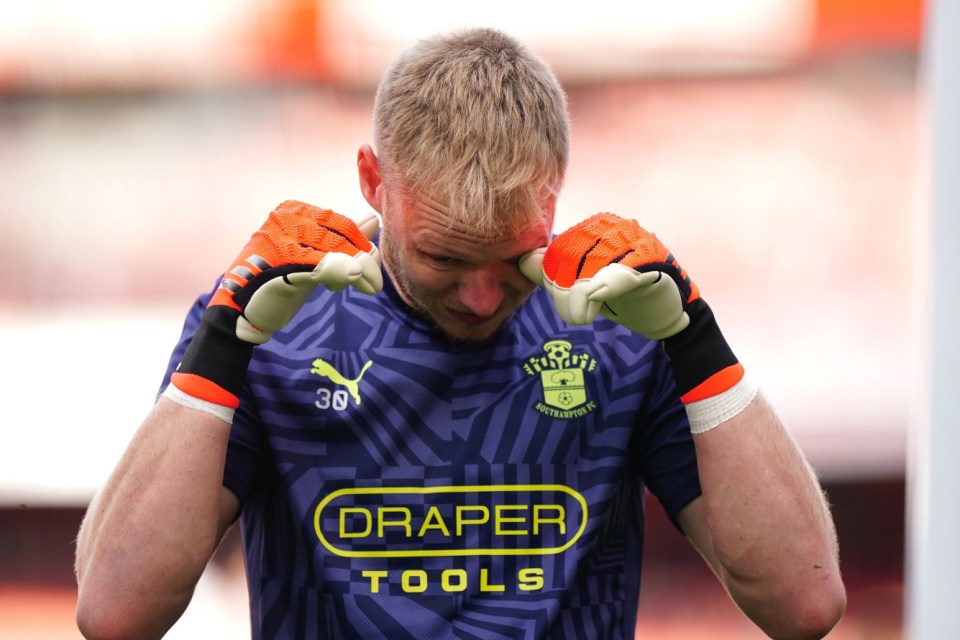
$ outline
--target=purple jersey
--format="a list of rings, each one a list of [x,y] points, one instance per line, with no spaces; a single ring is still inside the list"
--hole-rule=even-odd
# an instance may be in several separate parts
[[[633,638],[639,591],[643,535],[643,498],[648,487],[672,517],[700,493],[695,454],[685,415],[661,346],[602,318],[586,328],[563,324],[545,292],[539,288],[496,336],[479,343],[452,342],[410,313],[388,280],[382,293],[370,297],[349,289],[335,294],[320,287],[286,329],[256,348],[232,430],[223,484],[239,497],[254,638],[411,638]],[[197,326],[208,295],[194,305],[170,364],[173,369]]]

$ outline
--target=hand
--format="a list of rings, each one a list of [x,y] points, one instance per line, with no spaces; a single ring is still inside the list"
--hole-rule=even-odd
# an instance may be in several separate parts
[[[564,321],[571,324],[589,324],[600,314],[646,337],[662,341],[673,370],[682,403],[690,403],[721,396],[737,386],[735,407],[739,412],[756,392],[746,384],[739,385],[744,376],[743,368],[727,344],[709,307],[694,284],[669,250],[651,233],[645,230],[634,220],[627,220],[609,213],[600,213],[572,227],[555,238],[548,247],[535,250],[521,258],[519,268],[532,281],[545,287]],[[707,420],[697,423],[696,428],[717,426],[717,416],[727,416],[730,409],[729,397],[725,396],[718,413],[710,405]]]
[[[232,409],[239,405],[238,394],[243,385],[254,345],[262,344],[291,320],[316,287],[321,284],[338,291],[349,285],[364,293],[374,294],[382,288],[379,252],[370,240],[378,230],[379,220],[372,214],[356,222],[334,212],[296,201],[287,201],[278,206],[249,241],[224,275],[178,368],[171,378],[172,385],[188,398],[171,390],[175,401],[206,410],[205,405],[192,404],[192,399]]]
[[[321,284],[337,292],[350,284],[363,293],[374,294],[382,288],[382,277],[378,250],[370,241],[379,229],[378,219],[372,214],[357,222],[334,212],[296,201],[285,201],[274,210],[260,229],[251,238],[225,274],[208,307],[222,305],[237,311],[236,332],[238,339],[261,345],[290,321],[316,287]]]
[[[626,220],[609,213],[601,213],[581,222],[558,236],[549,246],[528,254],[521,259],[520,268],[530,280],[547,287],[561,317],[568,323],[580,325],[592,323],[598,313],[648,338],[660,340],[676,334],[689,325],[688,305],[699,297],[699,291],[663,244],[652,234],[643,229],[633,220]]]

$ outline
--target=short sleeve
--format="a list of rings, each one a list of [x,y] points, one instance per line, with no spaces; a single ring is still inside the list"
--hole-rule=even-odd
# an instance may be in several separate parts
[[[184,321],[181,334],[168,360],[167,367],[156,396],[160,396],[169,384],[172,375],[176,370],[192,338],[198,327],[208,300],[212,294],[212,292],[198,297],[189,310]]]
[[[677,513],[701,494],[696,454],[685,410],[680,400],[669,363],[663,350],[658,348],[656,354],[649,381],[650,388],[645,401],[641,418],[640,436],[635,442],[635,452],[643,482],[662,505],[669,518],[676,524]]]

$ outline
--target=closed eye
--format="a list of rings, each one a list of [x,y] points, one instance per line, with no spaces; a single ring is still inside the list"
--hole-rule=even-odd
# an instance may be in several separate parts
[[[436,267],[443,268],[449,268],[459,266],[465,262],[461,259],[450,256],[439,254],[432,254],[424,252],[422,254],[426,260]]]

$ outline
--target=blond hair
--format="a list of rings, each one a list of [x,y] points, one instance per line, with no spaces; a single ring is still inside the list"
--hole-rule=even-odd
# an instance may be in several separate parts
[[[469,227],[482,235],[493,235],[530,222],[531,216],[542,215],[541,204],[547,196],[556,194],[562,185],[569,153],[569,122],[565,95],[548,64],[514,39],[498,31],[484,28],[461,31],[422,40],[400,55],[387,70],[377,91],[374,112],[374,141],[388,188],[391,177],[400,182],[394,186],[410,191],[420,191],[446,206],[452,225]]]

